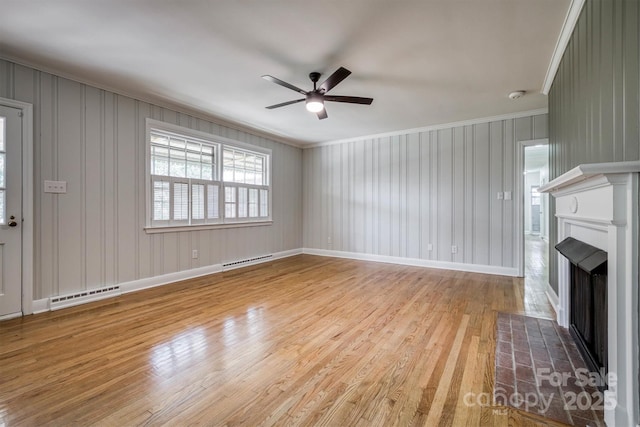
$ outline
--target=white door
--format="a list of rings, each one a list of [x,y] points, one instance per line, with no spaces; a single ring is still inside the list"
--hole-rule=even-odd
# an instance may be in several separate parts
[[[0,317],[18,314],[22,313],[22,279],[21,275],[22,263],[22,125],[21,110],[0,105]]]

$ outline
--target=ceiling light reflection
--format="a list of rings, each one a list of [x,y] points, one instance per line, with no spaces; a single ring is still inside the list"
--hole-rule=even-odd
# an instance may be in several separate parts
[[[204,328],[200,327],[182,332],[174,336],[168,341],[155,346],[152,349],[150,358],[153,366],[161,375],[170,375],[203,358],[206,353],[208,345]]]

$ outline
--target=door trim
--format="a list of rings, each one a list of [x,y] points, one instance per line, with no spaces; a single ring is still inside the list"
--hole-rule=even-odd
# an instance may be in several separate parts
[[[22,112],[22,193],[22,265],[21,273],[22,277],[22,314],[27,315],[33,313],[34,248],[34,176],[33,161],[34,157],[33,144],[33,108],[32,104],[0,97],[0,105],[18,109]]]
[[[523,192],[524,184],[523,174],[524,170],[525,148],[529,146],[542,145],[548,145],[549,141],[547,137],[543,139],[539,139],[519,141],[516,151],[516,187],[517,191],[516,216],[516,237],[518,277],[524,277],[525,264],[524,237],[524,190]]]

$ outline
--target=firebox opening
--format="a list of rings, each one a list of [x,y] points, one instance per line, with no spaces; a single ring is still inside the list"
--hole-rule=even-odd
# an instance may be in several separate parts
[[[607,336],[607,253],[600,249],[570,237],[568,237],[554,247],[570,261],[570,331],[590,370],[596,373],[608,373]]]

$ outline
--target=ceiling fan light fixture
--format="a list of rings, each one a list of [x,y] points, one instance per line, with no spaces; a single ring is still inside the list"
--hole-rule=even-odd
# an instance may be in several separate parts
[[[306,109],[311,112],[316,113],[322,111],[324,108],[324,101],[321,95],[314,93],[309,93],[306,98]]]

